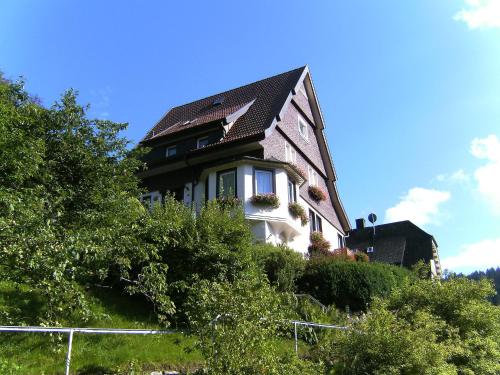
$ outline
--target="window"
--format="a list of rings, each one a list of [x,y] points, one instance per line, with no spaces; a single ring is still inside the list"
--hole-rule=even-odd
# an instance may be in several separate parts
[[[311,233],[314,232],[322,232],[322,220],[320,216],[316,213],[313,210],[309,209],[309,215],[310,229]]]
[[[316,171],[310,166],[308,166],[308,173],[309,185],[312,186],[318,186],[318,175]]]
[[[201,148],[206,147],[209,143],[209,139],[207,135],[206,137],[204,137],[198,138],[197,143],[197,148]]]
[[[254,190],[255,194],[261,194],[274,193],[274,172],[270,170],[254,169]]]
[[[344,239],[342,235],[338,233],[338,248],[343,248],[344,246]]]
[[[157,191],[153,192],[149,193],[143,194],[140,196],[140,200],[146,207],[151,208],[154,204],[159,203],[161,203],[161,194]]]
[[[296,185],[294,181],[289,178],[288,181],[288,199],[289,203],[293,203],[297,201],[296,192]]]
[[[307,141],[308,139],[308,126],[305,120],[299,115],[298,116],[298,126],[299,132]]]
[[[285,144],[285,159],[287,162],[296,163],[296,151],[287,141]]]
[[[166,152],[166,156],[167,158],[172,157],[176,155],[176,147],[175,145],[173,146],[167,147]]]
[[[236,181],[236,168],[231,170],[221,171],[217,173],[217,197],[237,196]]]

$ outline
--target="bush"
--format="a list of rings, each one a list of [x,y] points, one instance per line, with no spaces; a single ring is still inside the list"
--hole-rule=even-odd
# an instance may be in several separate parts
[[[359,262],[369,262],[369,257],[366,253],[358,251],[354,255],[356,261]]]
[[[442,282],[426,279],[416,279],[393,291],[388,298],[376,300],[368,314],[356,322],[345,334],[336,336],[330,343],[323,345],[322,360],[330,364],[337,374],[496,374],[500,373],[500,308],[491,304],[487,299],[493,294],[493,288],[487,281],[475,282],[459,277]]]
[[[285,246],[276,246],[269,244],[258,244],[254,246],[254,255],[256,262],[266,274],[270,283],[276,287],[278,291],[286,291],[291,292],[296,290],[296,280],[302,276],[306,262],[301,254]]]
[[[434,320],[430,314],[423,312],[417,315],[412,323],[399,319],[384,307],[377,307],[360,320],[354,323],[350,330],[335,335],[333,341],[323,349],[326,361],[334,370],[334,374],[347,375],[377,374],[382,375],[391,374],[395,375],[404,374],[457,374],[452,367],[446,361],[449,349],[437,340],[434,332],[444,328],[442,322]]]
[[[273,374],[277,375],[300,374],[316,374],[321,373],[320,367],[309,362],[297,358],[290,345],[287,351],[280,350],[275,340],[291,329],[291,325],[285,320],[289,312],[282,307],[290,304],[288,296],[276,293],[264,279],[248,275],[232,283],[203,281],[196,285],[189,302],[189,316],[192,327],[200,339],[199,345],[206,360],[207,369],[205,373],[216,375],[223,374],[245,375],[250,374]]]
[[[310,236],[311,245],[308,247],[308,251],[310,258],[321,256],[331,256],[330,249],[330,242],[326,240],[321,232],[313,232]]]
[[[308,223],[309,220],[306,211],[302,205],[296,202],[292,202],[291,204],[290,202],[288,207],[291,214],[294,218],[300,218],[301,222],[301,225],[304,226]]]
[[[310,195],[314,200],[318,202],[321,201],[325,201],[327,196],[325,192],[320,188],[316,186],[312,185],[310,185],[308,189],[308,191]]]
[[[298,282],[299,290],[310,294],[326,305],[334,304],[339,307],[343,308],[348,305],[353,311],[365,310],[373,297],[388,295],[391,290],[400,285],[413,274],[403,268],[379,263],[347,262],[325,257],[309,260],[302,278]]]
[[[272,193],[267,193],[265,194],[257,194],[252,196],[250,200],[253,204],[257,205],[266,206],[270,206],[273,208],[277,208],[280,206],[280,202],[278,197],[276,194]]]

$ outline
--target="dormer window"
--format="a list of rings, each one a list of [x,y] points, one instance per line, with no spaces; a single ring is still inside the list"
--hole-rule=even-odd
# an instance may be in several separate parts
[[[197,149],[205,147],[209,144],[209,140],[208,136],[206,136],[197,139]]]
[[[308,140],[308,126],[306,121],[299,115],[298,116],[298,128],[299,132],[301,135],[305,140]]]
[[[166,157],[168,158],[172,157],[176,155],[176,146],[174,145],[175,146],[171,146],[167,147],[166,152]]]

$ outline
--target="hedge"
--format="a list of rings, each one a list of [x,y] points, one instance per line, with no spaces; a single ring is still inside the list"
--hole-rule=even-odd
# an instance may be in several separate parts
[[[333,304],[341,308],[348,306],[354,311],[365,310],[374,296],[387,296],[393,288],[402,284],[406,278],[414,276],[411,272],[403,268],[382,263],[348,262],[325,257],[311,259],[306,266],[303,276],[298,281],[298,287],[301,292],[310,294],[326,305]]]

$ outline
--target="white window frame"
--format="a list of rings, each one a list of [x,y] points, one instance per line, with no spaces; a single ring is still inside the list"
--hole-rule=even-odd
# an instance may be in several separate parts
[[[197,139],[197,149],[206,147],[208,144],[208,139],[209,137],[207,136],[203,136],[205,137],[201,137]],[[200,141],[202,141],[203,140],[207,140],[207,144],[203,146],[200,146]]]
[[[297,155],[295,148],[289,143],[287,142],[285,142],[285,158],[286,162],[296,163]]]
[[[300,135],[307,141],[308,141],[308,124],[306,120],[299,114],[298,115],[298,121],[297,119],[298,126],[298,130]],[[302,127],[304,129],[304,133],[302,130]]]
[[[173,157],[177,155],[177,146],[175,145],[171,146],[170,146],[166,148],[166,152],[165,155],[168,159],[169,158]],[[171,155],[169,155],[169,151],[171,150],[174,150],[174,153]]]
[[[319,181],[318,177],[318,173],[315,170],[315,169],[310,166],[308,166],[308,175],[309,185],[312,186],[318,186],[318,181]]]
[[[323,218],[315,211],[310,208],[309,207],[309,211],[308,216],[310,221],[309,226],[310,232],[318,232],[323,233]]]
[[[269,169],[255,168],[254,169],[254,193],[257,194],[267,194],[271,193],[275,194],[275,178],[274,171]],[[270,181],[271,187],[271,191],[269,192],[261,192],[258,190],[258,186],[257,181],[258,183],[257,175],[259,172],[269,174],[271,179]]]
[[[287,194],[289,203],[296,203],[297,201],[297,189],[295,181],[294,181],[289,177],[288,176],[287,187]]]

